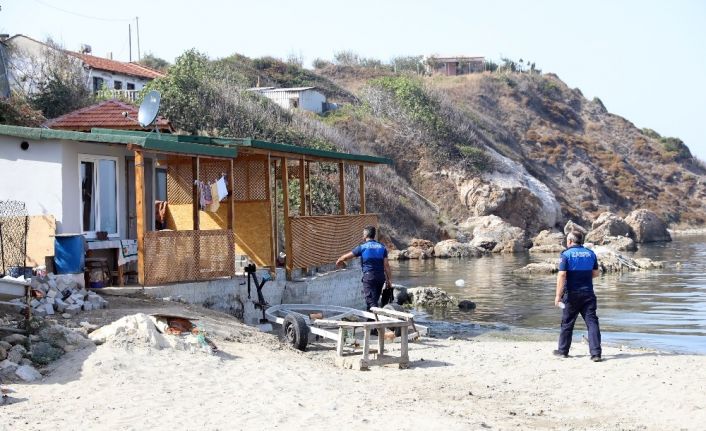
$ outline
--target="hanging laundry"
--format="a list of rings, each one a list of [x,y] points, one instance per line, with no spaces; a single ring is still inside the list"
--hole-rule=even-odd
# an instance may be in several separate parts
[[[214,183],[210,185],[210,196],[214,197],[211,202],[211,203],[208,207],[208,211],[215,212],[217,212],[220,205],[218,198],[217,200],[218,194],[218,190],[217,185],[218,184]]]
[[[219,198],[219,202],[226,198],[229,195],[224,175],[216,182],[217,186]]]

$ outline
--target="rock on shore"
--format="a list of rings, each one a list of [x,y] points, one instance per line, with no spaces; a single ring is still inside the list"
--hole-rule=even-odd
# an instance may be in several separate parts
[[[640,209],[632,212],[625,218],[625,222],[629,225],[634,233],[635,242],[641,243],[663,241],[671,241],[671,237],[667,229],[666,223],[659,218],[654,212],[644,209]]]
[[[427,287],[422,287],[408,288],[407,293],[410,297],[413,306],[430,307],[446,307],[450,305],[457,305],[458,302],[456,298],[448,294],[443,290],[437,287],[429,286]]]

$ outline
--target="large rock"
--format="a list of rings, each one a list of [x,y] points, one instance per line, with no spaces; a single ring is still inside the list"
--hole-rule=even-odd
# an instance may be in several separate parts
[[[409,246],[406,250],[406,254],[408,259],[426,259],[434,257],[434,245],[431,241],[420,239],[412,239]]]
[[[388,260],[404,260],[409,259],[407,252],[407,250],[391,250],[389,251],[388,252]]]
[[[8,360],[14,363],[20,363],[27,353],[26,349],[22,345],[18,344],[10,349],[7,353],[7,360]]]
[[[625,218],[625,222],[629,225],[634,233],[634,238],[636,242],[641,243],[663,241],[671,241],[671,237],[667,229],[666,223],[659,218],[654,212],[644,209],[640,209],[632,212]]]
[[[61,349],[66,352],[68,352],[86,347],[92,346],[93,342],[80,333],[60,325],[53,325],[44,328],[38,333],[41,340],[46,342],[56,348]]]
[[[565,238],[563,234],[559,232],[553,232],[549,230],[542,230],[533,240],[533,245],[530,249],[530,253],[561,253],[565,248]]]
[[[571,220],[569,220],[566,224],[564,228],[564,234],[567,235],[571,232],[574,231],[580,231],[584,233],[585,234],[588,232],[587,229],[576,223]]]
[[[463,243],[453,239],[445,240],[438,243],[434,246],[434,255],[438,258],[452,258],[475,257],[479,257],[483,255],[483,250],[482,250],[467,243]]]
[[[18,364],[8,360],[0,361],[0,381],[12,380],[14,381],[16,377],[14,372],[18,369]]]
[[[22,344],[26,344],[27,340],[27,336],[20,334],[11,334],[2,339],[11,345]]]
[[[491,216],[475,217],[470,218],[464,223],[462,227],[472,232],[473,238],[469,245],[491,252],[504,252],[509,253],[523,251],[528,248],[530,244],[526,239],[525,232],[521,229],[511,225],[499,217],[492,215]]]
[[[457,305],[457,299],[450,295],[438,287],[416,287],[414,288],[408,288],[407,292],[411,298],[412,304],[415,306],[430,307],[446,307],[450,305]]]
[[[632,238],[623,236],[604,236],[602,244],[610,247],[617,251],[637,251],[637,246],[635,242]]]
[[[514,274],[523,275],[531,275],[552,274],[558,272],[558,267],[559,259],[546,259],[545,261],[537,263],[531,263],[521,268],[512,271]]]
[[[606,244],[606,237],[628,237],[632,236],[632,230],[628,224],[623,219],[611,212],[603,212],[593,223],[591,229],[586,236],[585,241],[600,245]]]
[[[39,342],[33,344],[31,354],[33,362],[43,365],[49,364],[63,355],[64,350],[56,348],[45,342]]]
[[[7,352],[4,347],[0,347],[0,361],[7,359]]]
[[[30,382],[35,381],[41,379],[42,375],[33,367],[29,365],[23,365],[14,370],[17,377],[26,382]]]

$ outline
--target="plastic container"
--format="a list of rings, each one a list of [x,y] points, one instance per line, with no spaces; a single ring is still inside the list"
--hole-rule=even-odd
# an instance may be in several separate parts
[[[85,252],[83,235],[79,234],[61,234],[55,236],[55,252],[54,263],[56,274],[64,274],[83,273],[85,266]]]

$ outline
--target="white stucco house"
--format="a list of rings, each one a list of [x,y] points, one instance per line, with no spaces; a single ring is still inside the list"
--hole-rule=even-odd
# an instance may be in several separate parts
[[[116,97],[120,96],[135,101],[139,92],[147,83],[156,78],[164,76],[163,73],[133,62],[123,62],[91,55],[89,46],[84,46],[81,52],[61,50],[27,36],[19,34],[0,41],[5,49],[5,68],[7,72],[7,79],[11,88],[26,93],[31,93],[36,89],[37,79],[42,75],[43,59],[47,57],[47,50],[54,54],[67,55],[83,66],[85,73],[86,86],[95,93],[102,92],[108,92],[110,97]]]
[[[256,87],[248,90],[257,93],[271,100],[283,108],[288,110],[297,109],[305,110],[319,114],[331,109],[326,101],[326,96],[314,87],[274,88],[276,87]]]

